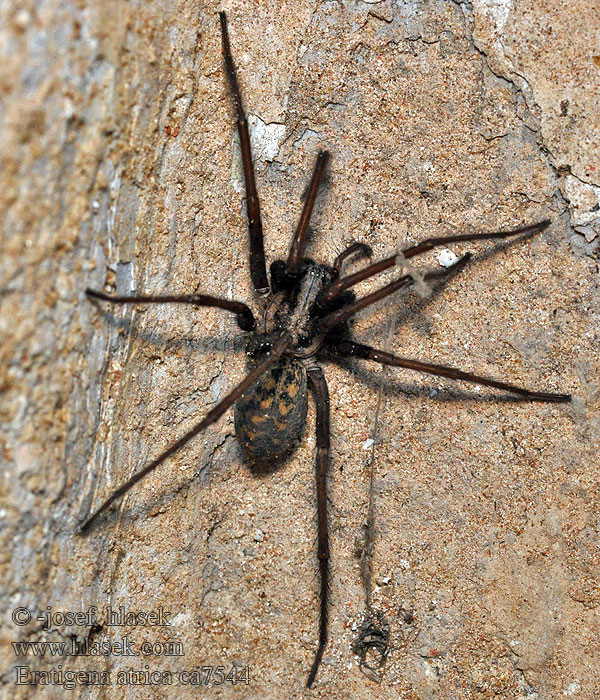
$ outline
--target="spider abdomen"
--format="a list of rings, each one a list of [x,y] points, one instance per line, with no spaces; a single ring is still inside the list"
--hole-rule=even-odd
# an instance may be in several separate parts
[[[258,380],[235,404],[235,432],[245,454],[251,463],[261,465],[276,463],[291,453],[302,436],[306,420],[307,410],[307,379],[305,367],[300,361],[291,357],[283,357]]]

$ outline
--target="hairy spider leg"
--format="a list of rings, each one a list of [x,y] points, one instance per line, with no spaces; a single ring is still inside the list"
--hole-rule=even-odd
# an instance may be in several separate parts
[[[241,302],[223,299],[203,294],[194,294],[174,296],[120,296],[110,295],[87,288],[85,294],[90,297],[118,304],[144,304],[181,303],[199,306],[220,308],[236,314],[239,327],[245,331],[253,331],[256,325],[252,311],[248,306]]]
[[[405,368],[429,374],[491,387],[516,394],[527,400],[543,402],[563,403],[571,401],[571,396],[567,394],[537,392],[503,382],[484,377],[447,366],[423,362],[416,360],[404,358],[349,340],[344,340],[327,346],[334,354],[343,357],[357,357],[363,359],[372,360],[381,364]]]
[[[219,13],[224,58],[227,77],[236,112],[236,121],[240,142],[244,173],[250,248],[250,272],[252,283],[257,294],[263,295],[269,293],[269,285],[266,271],[263,232],[259,200],[256,185],[248,126],[231,51],[227,23],[226,12]]]
[[[396,280],[368,295],[346,305],[339,310],[332,312],[320,319],[317,323],[318,328],[322,331],[327,331],[346,320],[353,315],[364,308],[388,296],[401,288],[411,285],[416,280],[410,275],[404,275]],[[470,253],[466,253],[461,258],[446,269],[427,272],[423,276],[423,280],[428,280],[443,277],[463,267],[472,257]]]
[[[155,459],[134,475],[126,482],[113,492],[109,497],[79,528],[80,532],[87,531],[96,520],[112,503],[116,499],[124,494],[139,481],[181,448],[191,439],[217,420],[234,404],[236,400],[256,382],[264,372],[270,368],[292,344],[292,337],[287,333],[280,338],[264,361],[257,365],[232,391],[207,413],[206,417]]]
[[[322,302],[329,301],[346,289],[358,283],[390,268],[397,264],[402,265],[403,259],[407,259],[433,249],[450,243],[480,240],[502,239],[530,232],[543,230],[551,223],[548,219],[538,223],[507,231],[473,234],[464,234],[430,238],[414,246],[408,247],[397,254],[372,264],[365,268],[343,278],[337,280],[322,294]]]
[[[316,467],[317,510],[318,528],[318,558],[320,577],[320,602],[319,641],[317,651],[307,681],[307,687],[311,687],[314,682],[327,642],[328,631],[329,593],[328,581],[329,575],[329,545],[327,515],[327,487],[326,483],[329,459],[330,445],[330,404],[327,383],[321,368],[316,365],[310,365],[307,369],[307,376],[316,403],[316,440],[317,444]]]
[[[306,247],[308,234],[308,227],[321,181],[330,155],[327,151],[319,152],[303,208],[299,222],[291,244],[287,264],[287,274],[291,276],[299,274],[304,257],[304,252]]]

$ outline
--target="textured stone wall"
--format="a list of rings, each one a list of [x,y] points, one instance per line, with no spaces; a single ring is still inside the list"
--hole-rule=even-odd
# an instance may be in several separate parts
[[[112,685],[70,690],[72,698],[516,698],[596,697],[600,690],[598,421],[598,310],[600,16],[594,3],[522,0],[487,2],[254,2],[25,0],[0,6],[0,212],[1,216],[0,305],[1,616],[0,685],[7,698],[63,698],[62,685],[15,685],[16,669],[104,671]],[[355,337],[402,355],[444,363],[538,389],[573,393],[572,405],[528,404],[460,383],[354,362],[324,366],[332,398],[330,506],[332,561],[330,642],[313,691],[303,689],[317,640],[313,409],[302,445],[283,468],[270,477],[256,478],[244,466],[229,413],[130,492],[86,538],[75,534],[77,523],[115,487],[187,430],[244,376],[243,341],[232,317],[218,311],[171,307],[112,309],[85,301],[86,286],[124,294],[199,291],[251,301],[240,160],[222,66],[218,20],[217,10],[228,10],[232,43],[252,128],[269,261],[286,254],[317,149],[333,153],[327,184],[314,216],[310,256],[329,262],[351,239],[368,242],[377,258],[429,236],[507,228],[551,217],[551,228],[523,242],[454,246],[454,252],[474,251],[475,262],[431,297],[395,296],[359,316]],[[136,651],[145,643],[175,642],[184,656],[126,656],[17,658],[11,641],[96,643],[126,638]],[[137,686],[117,674],[128,671],[181,671],[215,666],[249,668],[250,685]],[[362,674],[353,651],[366,612],[365,567],[370,604],[390,628],[389,660],[377,673]],[[103,616],[107,607],[171,612],[171,626],[110,626]],[[38,619],[49,605],[54,612],[98,610],[98,625],[55,619],[48,630]],[[371,557],[365,564],[364,530],[371,487],[374,509]],[[394,277],[384,275],[359,287],[362,295]],[[439,267],[438,253],[423,258],[423,265]]]

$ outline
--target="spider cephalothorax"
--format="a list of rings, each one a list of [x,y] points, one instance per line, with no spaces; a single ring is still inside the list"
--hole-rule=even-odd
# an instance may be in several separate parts
[[[248,218],[251,280],[264,309],[258,324],[254,313],[246,303],[200,294],[177,296],[114,296],[88,289],[87,296],[115,303],[178,303],[220,308],[235,313],[240,330],[251,333],[247,346],[248,373],[242,382],[216,404],[201,421],[115,491],[80,527],[85,531],[112,502],[235,405],[235,432],[251,465],[257,468],[278,464],[291,453],[302,435],[306,420],[309,390],[315,399],[317,440],[316,473],[320,610],[318,647],[307,681],[309,687],[314,681],[327,643],[329,602],[329,539],[326,482],[330,446],[329,401],[327,384],[319,361],[325,353],[332,360],[354,357],[500,389],[532,401],[563,402],[571,400],[569,395],[537,392],[454,368],[400,357],[353,341],[347,321],[360,310],[404,287],[461,270],[470,256],[465,255],[446,271],[419,274],[406,261],[422,253],[453,242],[503,238],[545,229],[549,221],[500,232],[456,235],[427,239],[342,278],[341,273],[344,262],[351,256],[371,257],[371,249],[363,243],[353,243],[337,257],[331,266],[316,263],[305,256],[310,217],[329,156],[325,150],[319,154],[287,259],[272,263],[270,285],[267,277],[260,210],[253,167],[248,128],[230,48],[225,13],[220,13],[221,33],[227,78],[234,104],[243,160]],[[406,268],[403,275],[369,295],[356,299],[349,287],[395,266]]]

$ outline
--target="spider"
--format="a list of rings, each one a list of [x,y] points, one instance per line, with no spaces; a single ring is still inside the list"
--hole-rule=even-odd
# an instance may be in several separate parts
[[[332,265],[317,263],[305,256],[312,210],[330,156],[326,150],[318,154],[297,228],[293,236],[287,259],[273,262],[267,277],[260,208],[256,185],[248,127],[230,45],[226,15],[222,11],[219,16],[226,77],[235,112],[243,162],[249,237],[249,270],[260,310],[256,315],[246,303],[200,294],[173,296],[115,296],[87,288],[87,297],[116,304],[149,304],[178,303],[218,308],[234,313],[239,326],[249,337],[246,347],[248,362],[248,375],[195,426],[113,492],[79,528],[85,532],[111,504],[233,406],[235,431],[250,468],[260,471],[278,466],[293,451],[302,436],[306,421],[309,390],[316,404],[316,441],[317,549],[320,597],[318,644],[306,685],[313,685],[328,639],[329,593],[329,538],[327,508],[327,477],[330,448],[330,409],[327,382],[318,360],[326,355],[330,359],[353,357],[490,387],[515,394],[526,400],[558,403],[570,401],[570,395],[534,391],[451,367],[404,358],[368,346],[352,340],[349,321],[356,313],[400,289],[460,270],[471,256],[467,254],[441,272],[418,273],[407,261],[432,249],[455,242],[500,239],[543,230],[550,222],[546,220],[507,231],[455,235],[431,238],[364,267],[353,274],[342,276],[343,264],[351,257],[371,258],[370,246],[355,242],[337,256]],[[395,266],[406,273],[374,292],[358,299],[351,290],[354,285]]]

